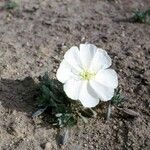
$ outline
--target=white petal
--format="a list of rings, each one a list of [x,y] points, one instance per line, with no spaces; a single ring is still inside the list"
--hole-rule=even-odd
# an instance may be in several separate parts
[[[72,47],[65,53],[64,58],[73,68],[79,71],[81,71],[81,63],[79,54],[79,50],[78,47],[74,46]]]
[[[97,95],[101,100],[102,101],[107,101],[111,99],[113,97],[114,93],[114,89],[110,87],[107,87],[93,80],[91,80],[90,83],[91,88],[94,90]]]
[[[82,65],[85,70],[88,69],[89,69],[90,64],[97,50],[97,47],[95,45],[89,44],[80,44],[80,60],[81,58]]]
[[[79,98],[80,89],[82,84],[82,81],[80,80],[70,79],[72,80],[68,80],[64,85],[64,90],[67,96],[72,99],[74,100],[78,100]]]
[[[88,81],[82,81],[82,85],[80,89],[79,99],[84,107],[90,107],[88,108],[95,107],[99,102],[99,100],[97,96],[95,94],[95,98],[94,96],[94,92],[93,94],[91,90],[90,92],[90,88],[88,88]]]
[[[57,79],[61,82],[64,83],[68,80],[73,77],[74,79],[76,77],[75,73],[72,73],[76,71],[74,70],[73,72],[73,68],[64,60],[61,62],[56,74]]]
[[[118,80],[117,73],[116,74],[115,70],[111,69],[104,69],[106,70],[101,70],[96,74],[95,79],[97,81],[101,84],[108,87],[117,88],[118,84]]]
[[[90,70],[96,72],[100,70],[101,69],[105,69],[109,67],[110,67],[112,62],[111,59],[105,50],[101,49],[98,48],[96,54],[95,54],[90,66]]]

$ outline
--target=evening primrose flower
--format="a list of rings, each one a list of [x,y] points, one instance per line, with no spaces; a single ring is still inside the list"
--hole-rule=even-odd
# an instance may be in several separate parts
[[[65,92],[68,97],[74,100],[79,100],[85,108],[86,107],[90,107],[88,108],[94,107],[98,104],[100,100],[102,101],[106,101],[111,100],[114,94],[114,90],[118,85],[118,79],[117,74],[114,70],[109,68],[110,67],[112,62],[111,59],[105,50],[98,48],[94,45],[90,44],[80,44],[79,50],[78,47],[74,46],[69,49],[64,56],[64,58],[60,64],[59,68],[58,68],[56,76],[58,80],[64,84],[63,87]]]

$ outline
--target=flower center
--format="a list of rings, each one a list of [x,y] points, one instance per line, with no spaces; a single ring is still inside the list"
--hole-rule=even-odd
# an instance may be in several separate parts
[[[95,75],[95,73],[92,73],[88,71],[84,70],[84,71],[80,73],[81,78],[84,80],[88,80],[92,79]]]

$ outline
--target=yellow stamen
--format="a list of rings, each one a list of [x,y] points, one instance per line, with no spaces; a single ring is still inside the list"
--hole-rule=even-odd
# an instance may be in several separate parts
[[[86,71],[81,72],[80,75],[83,80],[88,80],[92,79],[95,75],[95,73],[91,73],[91,72],[84,70]]]

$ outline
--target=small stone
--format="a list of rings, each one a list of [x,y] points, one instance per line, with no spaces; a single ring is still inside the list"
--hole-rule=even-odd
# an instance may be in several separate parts
[[[82,37],[81,40],[81,42],[85,42],[86,38],[84,37]]]
[[[89,146],[91,150],[95,149],[94,148],[94,147],[95,146],[91,145]]]
[[[45,146],[44,150],[52,150],[52,144],[49,142],[48,141],[45,145]]]
[[[140,58],[142,56],[139,54],[137,54],[137,57]]]
[[[119,125],[120,127],[124,124],[123,123],[122,121],[119,121]]]
[[[16,113],[16,110],[13,110],[12,113],[14,115],[16,115],[17,111]]]
[[[117,126],[114,125],[113,128],[115,131],[117,128]]]

